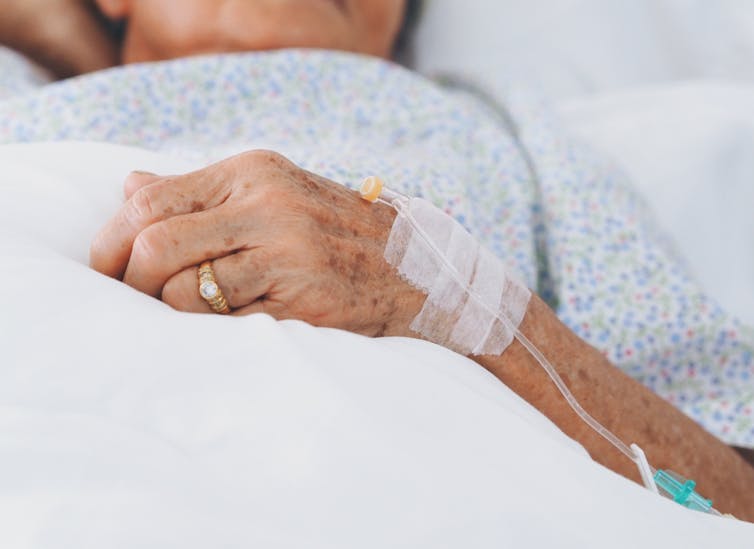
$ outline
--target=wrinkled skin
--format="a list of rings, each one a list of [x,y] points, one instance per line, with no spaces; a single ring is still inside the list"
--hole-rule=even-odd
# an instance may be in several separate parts
[[[182,311],[208,313],[212,311],[198,293],[197,264],[212,259],[216,278],[236,315],[265,312],[279,319],[297,318],[318,326],[335,327],[367,335],[412,335],[407,327],[420,308],[425,296],[400,279],[394,269],[383,259],[384,248],[395,215],[391,207],[364,202],[356,192],[306,171],[276,153],[253,150],[196,172],[172,178],[136,172],[126,179],[126,203],[94,240],[91,250],[92,267]]]

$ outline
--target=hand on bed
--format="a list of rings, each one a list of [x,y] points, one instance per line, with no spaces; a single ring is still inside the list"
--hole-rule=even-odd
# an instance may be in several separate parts
[[[169,178],[136,172],[126,178],[126,203],[97,236],[91,247],[91,267],[165,302],[180,311],[212,312],[198,292],[197,265],[211,259],[216,279],[235,314],[266,313],[280,319],[297,318],[319,326],[335,327],[369,335],[408,335],[408,324],[421,307],[424,295],[400,279],[382,256],[395,213],[384,205],[365,203],[354,191],[299,168],[277,153],[263,151],[245,153],[193,173]]]

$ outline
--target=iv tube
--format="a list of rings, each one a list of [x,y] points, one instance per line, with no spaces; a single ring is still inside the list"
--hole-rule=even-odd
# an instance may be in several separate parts
[[[464,282],[460,274],[412,215],[409,208],[410,197],[385,188],[380,178],[370,177],[363,182],[360,192],[363,198],[371,202],[379,202],[393,208],[399,216],[403,216],[422,240],[441,262],[456,283],[466,291],[481,307],[511,330],[515,337],[539,363],[554,383],[559,391],[576,414],[596,432],[637,465],[640,470],[647,465],[653,477],[667,476],[664,471],[659,471],[648,465],[640,448],[636,452],[596,420],[580,405],[554,367],[535,345],[505,315],[494,310]],[[713,515],[722,516],[717,510],[711,507],[711,503],[707,499],[708,506],[705,511]],[[699,500],[705,501],[694,492],[692,484],[692,495],[697,496]]]

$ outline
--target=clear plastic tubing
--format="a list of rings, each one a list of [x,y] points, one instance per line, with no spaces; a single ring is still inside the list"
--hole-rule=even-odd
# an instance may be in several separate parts
[[[589,414],[577,401],[553,366],[539,350],[507,317],[492,309],[475,293],[466,285],[455,268],[447,259],[442,251],[438,249],[433,241],[411,215],[408,206],[409,198],[396,192],[383,189],[379,201],[394,208],[398,214],[407,219],[421,239],[437,256],[459,286],[464,287],[471,297],[491,315],[508,327],[514,334],[516,338],[538,362],[552,380],[571,408],[594,430],[633,462],[638,464],[638,460],[631,448],[618,438]]]
[[[362,197],[371,202],[379,202],[394,208],[398,215],[404,217],[431,251],[436,255],[455,281],[461,287],[483,308],[491,315],[510,329],[516,338],[538,362],[552,380],[563,397],[576,414],[596,432],[637,465],[641,470],[641,459],[632,449],[595,419],[580,405],[554,367],[535,345],[505,316],[494,310],[464,282],[457,270],[448,260],[443,252],[439,250],[432,239],[411,215],[409,205],[411,199],[407,196],[385,188],[379,178],[371,177],[365,180],[361,188]],[[720,512],[711,507],[706,511],[714,515],[721,516]],[[652,475],[657,475],[657,470],[649,465]]]

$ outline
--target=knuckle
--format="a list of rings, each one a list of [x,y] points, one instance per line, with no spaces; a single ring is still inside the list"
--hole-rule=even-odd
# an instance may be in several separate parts
[[[145,190],[156,191],[161,188],[171,188],[179,186],[183,183],[186,178],[185,176],[166,176],[161,179],[159,187],[146,187]]]
[[[166,236],[162,223],[151,226],[139,233],[134,241],[131,256],[131,260],[140,264],[154,264],[162,256],[163,252],[166,248],[165,244]]]
[[[279,153],[269,150],[263,150],[253,150],[242,153],[237,157],[238,162],[237,167],[238,171],[248,176],[254,174],[258,175],[267,174],[269,177],[261,179],[274,179],[275,183],[279,183],[281,179],[287,179],[279,176],[288,176],[300,169],[295,164]]]
[[[129,173],[126,177],[123,184],[125,195],[129,198],[139,189],[161,178],[158,175],[144,171],[137,170]]]
[[[154,218],[155,214],[155,203],[154,190],[149,187],[145,187],[136,191],[128,202],[127,207],[127,213],[129,221],[134,225],[145,222]]]
[[[264,166],[270,165],[280,167],[290,164],[290,161],[281,154],[271,150],[261,149],[248,151],[242,154],[242,158],[251,165]]]

